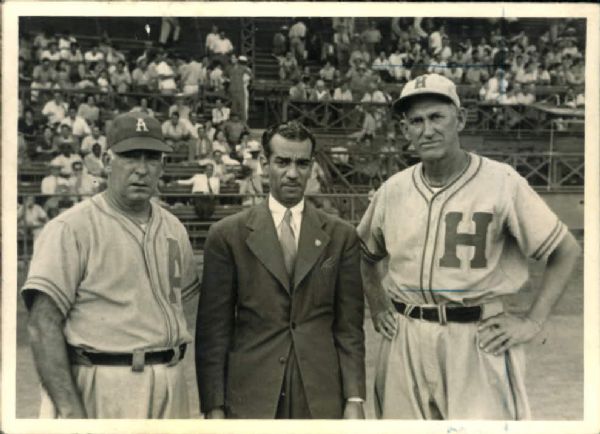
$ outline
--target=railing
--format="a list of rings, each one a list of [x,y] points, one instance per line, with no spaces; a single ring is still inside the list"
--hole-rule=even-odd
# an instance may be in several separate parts
[[[248,206],[258,203],[259,198],[264,200],[266,195],[221,194],[213,196],[218,203],[227,202],[227,204],[218,206],[211,220],[201,221],[196,217],[193,207],[185,205],[179,207],[167,206],[170,211],[179,218],[186,227],[195,250],[200,250],[204,239],[211,224],[219,219],[236,212]],[[366,208],[367,200],[367,194],[330,194],[308,195],[307,197],[321,207],[325,200],[338,204],[336,211],[342,218],[356,225],[359,221]],[[19,223],[18,228],[17,247],[18,259],[26,262],[30,260],[33,249],[33,238],[31,229]],[[25,193],[19,192],[18,197],[22,199],[29,196],[34,197],[38,203],[51,198],[82,199],[86,196],[69,194],[57,195],[44,195],[36,193]],[[160,199],[165,202],[188,200],[199,196],[191,193],[175,193],[173,194],[161,194]],[[243,199],[251,199],[248,205],[242,206]]]
[[[493,152],[478,152],[479,154],[510,165],[516,170],[536,189],[547,191],[582,191],[584,184],[584,175],[585,158],[584,153],[550,152],[509,153]],[[325,155],[321,160],[325,165],[324,169],[330,172],[331,178],[345,185],[358,186],[370,185],[374,178],[383,181],[393,174],[419,161],[416,154],[409,152],[379,152],[359,150],[347,150],[334,151],[329,150],[321,152]]]

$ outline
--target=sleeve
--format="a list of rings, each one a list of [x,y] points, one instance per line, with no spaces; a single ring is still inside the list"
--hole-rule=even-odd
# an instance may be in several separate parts
[[[385,210],[385,184],[375,193],[367,210],[363,216],[357,228],[357,231],[363,256],[367,261],[375,263],[386,257],[387,253],[383,231]]]
[[[28,309],[31,307],[35,291],[43,292],[50,296],[57,305],[63,315],[66,316],[74,302],[79,285],[83,276],[82,254],[80,246],[72,229],[65,223],[61,221],[52,221],[45,226],[36,241],[27,279],[21,290],[21,294]]]
[[[514,172],[513,176],[515,181],[512,186],[511,200],[508,211],[508,227],[510,232],[515,238],[524,254],[536,260],[546,260],[550,254],[558,245],[568,230],[566,226],[554,213],[543,200],[531,187],[525,179]]]
[[[182,227],[180,241],[182,256],[182,301],[185,302],[197,294],[200,289],[200,282],[199,275],[196,263],[194,259],[193,249],[185,228]]]
[[[337,280],[335,309],[336,313],[333,329],[341,373],[344,398],[359,397],[366,399],[365,359],[365,339],[363,326],[364,314],[364,299],[360,269],[360,256],[359,241],[353,228],[348,228],[348,233],[342,254]]]
[[[233,331],[237,288],[237,283],[234,256],[224,236],[223,227],[218,223],[211,226],[204,248],[204,266],[202,276],[202,287],[199,300],[196,327],[196,339],[195,343],[196,355],[196,372],[202,412],[204,413],[221,406],[225,405],[226,369],[228,358],[228,352]]]

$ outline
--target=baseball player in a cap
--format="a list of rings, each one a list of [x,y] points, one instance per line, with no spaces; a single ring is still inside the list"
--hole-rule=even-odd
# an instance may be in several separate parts
[[[454,83],[438,74],[421,75],[405,85],[396,107],[403,113],[402,130],[419,154],[421,162],[392,176],[377,191],[358,228],[363,250],[362,263],[363,280],[375,327],[383,336],[375,383],[376,407],[379,417],[405,419],[524,419],[531,417],[524,387],[524,344],[540,332],[554,305],[563,292],[580,251],[578,244],[565,226],[520,175],[507,165],[461,150],[459,135],[466,121]],[[528,277],[528,258],[548,261],[540,288],[528,312],[521,317],[504,312],[501,296],[517,293]]]
[[[55,218],[45,226],[36,243],[28,277],[22,289],[24,300],[30,311],[28,330],[36,364],[43,388],[40,416],[64,418],[184,418],[189,416],[188,394],[181,361],[192,338],[188,332],[181,301],[198,290],[199,282],[187,233],[177,218],[150,201],[162,171],[162,154],[173,149],[164,143],[159,122],[140,112],[132,112],[115,117],[107,138],[111,159],[107,168],[108,174],[107,190],[82,202]]]

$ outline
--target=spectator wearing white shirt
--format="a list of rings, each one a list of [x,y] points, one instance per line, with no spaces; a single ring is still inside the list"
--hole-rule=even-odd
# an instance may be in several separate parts
[[[61,176],[62,165],[55,161],[51,161],[48,166],[49,166],[49,174],[42,179],[40,187],[41,187],[41,195],[53,195],[57,193],[61,186],[68,190],[68,180]]]
[[[83,161],[76,161],[72,163],[72,173],[68,181],[72,193],[79,196],[90,196],[96,193],[99,189],[99,181],[93,176],[88,173],[84,168]],[[76,202],[79,198],[75,198]]]
[[[104,53],[100,51],[99,50],[97,45],[93,45],[90,50],[86,51],[84,55],[84,60],[88,65],[91,70],[95,65],[96,64],[101,61],[104,60]]]
[[[225,68],[229,63],[229,56],[233,53],[234,47],[230,40],[226,37],[225,32],[221,30],[218,38],[214,40],[212,53],[214,54],[213,59],[218,62]]]
[[[333,99],[335,101],[353,101],[353,97],[352,92],[350,89],[347,81],[343,81],[339,87],[338,87],[334,90]]]
[[[448,62],[448,61],[452,56],[452,50],[450,46],[449,39],[446,35],[442,39],[442,47],[440,53],[440,57],[443,61]]]
[[[429,73],[443,75],[445,76],[447,73],[447,64],[443,59],[442,61],[441,52],[438,52],[434,57],[427,69],[428,74]]]
[[[111,72],[110,76],[111,86],[115,89],[117,93],[125,93],[129,91],[132,83],[132,79],[130,73],[125,67],[125,62],[120,60],[116,65],[116,69]]]
[[[210,33],[207,34],[205,41],[205,48],[207,53],[212,54],[214,53],[215,42],[219,39],[219,30],[217,25],[213,25]]]
[[[407,79],[406,75],[408,71],[404,66],[404,61],[407,56],[406,53],[402,53],[400,47],[397,46],[394,50],[390,55],[388,59],[388,70],[393,79],[397,81]]]
[[[214,90],[218,92],[223,90],[224,88],[225,79],[224,75],[223,70],[220,63],[217,63],[214,67],[209,74],[209,86]]]
[[[70,50],[72,45],[77,43],[77,39],[70,34],[72,33],[68,30],[65,30],[59,38],[58,43],[58,50],[60,51],[62,59],[68,60],[70,56]]]
[[[130,112],[140,112],[145,113],[150,116],[154,118],[154,111],[148,106],[148,102],[147,98],[143,97],[142,97],[139,104],[131,109]]]
[[[156,88],[156,78],[148,66],[148,62],[146,58],[142,58],[138,60],[136,68],[133,71],[131,75],[132,86],[135,91],[140,92],[149,92]]]
[[[220,194],[220,179],[213,175],[214,167],[211,163],[205,166],[205,173],[199,173],[194,175],[188,179],[178,180],[175,182],[179,185],[192,186],[191,192],[195,194],[199,193],[202,194]]]
[[[306,58],[305,40],[306,38],[307,29],[305,25],[300,18],[296,18],[293,25],[290,27],[289,32],[290,50],[293,54],[296,59],[299,63],[303,63]]]
[[[97,144],[99,145],[101,150],[100,155],[102,155],[107,149],[106,136],[102,135],[99,126],[94,125],[91,130],[91,134],[83,138],[81,145],[81,153],[84,155],[89,154],[92,150],[94,145]]]
[[[65,60],[72,64],[78,64],[83,62],[84,58],[79,45],[77,41],[71,43],[68,51],[61,52],[61,57]]]
[[[72,173],[72,164],[77,161],[82,162],[81,156],[77,153],[73,153],[71,145],[67,143],[62,143],[59,147],[60,154],[53,159],[50,163],[51,166],[56,165],[60,166],[60,171],[61,175],[66,176],[70,176]]]
[[[391,70],[390,66],[390,62],[386,56],[385,51],[381,51],[377,57],[373,61],[371,67],[374,71],[378,73],[381,78],[385,81],[389,81],[391,78],[390,70]]]
[[[83,137],[91,134],[91,130],[86,120],[82,116],[77,115],[77,111],[75,107],[70,107],[68,111],[68,116],[61,121],[59,125],[59,130],[64,125],[68,125],[71,129],[71,133],[74,137],[80,141]]]
[[[158,78],[158,90],[163,94],[172,94],[176,93],[177,89],[177,85],[175,79],[176,75],[171,65],[172,63],[169,57],[168,53],[161,53],[158,57],[158,62],[156,67],[156,71]]]
[[[63,99],[62,92],[54,92],[54,98],[45,104],[42,110],[42,114],[48,119],[48,123],[52,125],[60,123],[65,117],[67,113],[69,105]]]
[[[230,109],[223,105],[222,99],[216,99],[216,107],[212,109],[211,114],[212,112],[212,124],[216,127],[220,126],[224,122],[229,119],[230,115]]]
[[[441,52],[442,48],[442,40],[445,33],[445,29],[444,25],[440,25],[439,29],[433,32],[429,36],[429,49],[430,53],[437,54]]]
[[[456,84],[461,84],[463,80],[464,70],[454,62],[450,62],[446,71],[446,76]]]
[[[179,73],[181,78],[182,88],[184,95],[194,95],[198,93],[200,86],[204,84],[207,80],[207,71],[203,64],[193,57],[191,57],[188,62],[183,64],[179,69]]]
[[[162,125],[162,130],[165,142],[174,147],[175,151],[179,151],[185,147],[185,150],[189,151],[187,141],[190,137],[189,129],[180,119],[178,112],[173,112],[170,117],[170,119],[165,121]]]
[[[61,61],[61,54],[58,48],[58,45],[56,41],[52,41],[49,45],[48,49],[42,51],[40,56],[41,60],[46,59],[48,59],[51,63],[56,64],[60,59]]]
[[[335,77],[336,69],[331,63],[328,59],[324,66],[320,69],[319,73],[319,77],[323,80],[328,84],[332,83]]]
[[[517,100],[519,104],[528,105],[529,105],[534,103],[536,99],[535,94],[535,84],[532,83],[525,86],[524,89],[523,93],[519,94],[517,94]]]
[[[312,89],[309,99],[312,101],[327,101],[331,100],[331,95],[329,89],[326,88],[324,81],[319,79],[316,83],[314,89]]]

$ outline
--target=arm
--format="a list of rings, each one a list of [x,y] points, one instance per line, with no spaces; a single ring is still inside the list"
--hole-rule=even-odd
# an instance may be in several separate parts
[[[361,261],[360,266],[363,284],[374,328],[385,337],[391,340],[395,334],[396,330],[396,322],[394,318],[395,310],[390,299],[381,285],[381,279],[379,271],[377,269],[379,263],[370,261],[363,252],[361,256]]]
[[[38,372],[42,383],[56,407],[59,418],[86,418],[86,412],[80,395],[77,389],[70,369],[70,365],[67,354],[67,348],[63,333],[64,317],[52,299],[44,293],[38,292],[34,299],[27,328]]]
[[[353,229],[349,228],[339,267],[336,292],[335,318],[333,328],[334,339],[336,344],[342,379],[343,395],[346,400],[344,414],[344,418],[365,418],[361,402],[349,401],[348,398],[366,398],[365,374],[365,340],[363,327],[364,311],[364,299],[360,276],[360,254],[358,238]]]
[[[196,368],[198,387],[200,393],[201,411],[209,418],[223,417],[225,408],[226,368],[231,337],[233,332],[236,291],[236,277],[234,259],[223,235],[221,227],[217,224],[211,227],[206,241],[204,253],[204,266],[196,326]]]
[[[497,355],[502,353],[513,346],[527,342],[540,332],[544,323],[548,318],[554,306],[565,290],[578,258],[581,253],[580,247],[571,233],[567,232],[561,241],[548,258],[546,268],[542,278],[541,288],[527,315],[523,318],[507,314],[504,314],[489,318],[481,323],[479,330],[480,336],[480,344],[484,351],[491,352]]]

